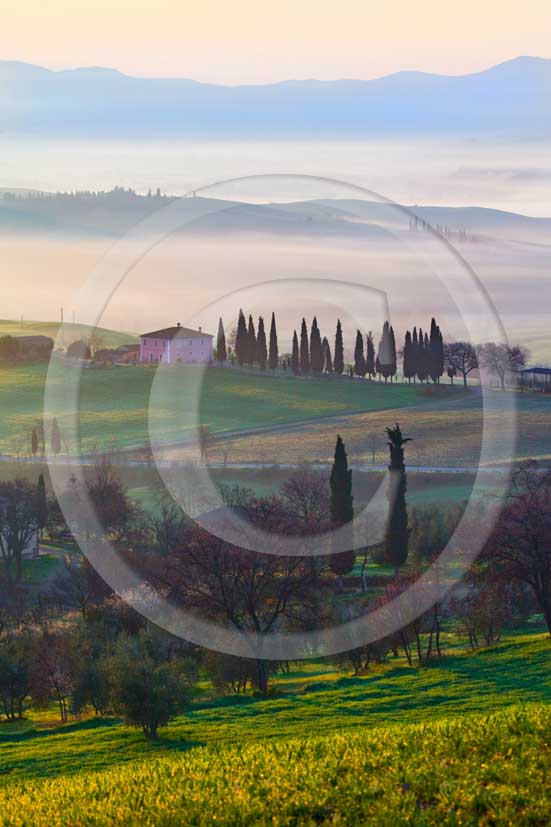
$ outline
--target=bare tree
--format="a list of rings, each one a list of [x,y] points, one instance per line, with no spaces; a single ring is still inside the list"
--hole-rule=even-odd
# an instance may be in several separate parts
[[[479,348],[479,360],[481,365],[498,378],[502,389],[505,389],[507,378],[511,376],[515,377],[519,369],[525,366],[527,357],[525,351],[519,346],[508,346],[507,344],[490,342],[483,345]]]
[[[467,388],[467,380],[470,373],[479,367],[477,352],[472,344],[465,342],[456,342],[446,344],[444,349],[445,365],[447,369],[453,369],[463,377],[464,387]]]
[[[66,556],[64,562],[64,569],[54,580],[49,591],[50,598],[65,608],[78,610],[86,618],[89,609],[102,603],[112,592],[86,558],[79,560]]]
[[[309,532],[319,532],[330,523],[328,519],[330,507],[330,501],[328,479],[325,475],[304,467],[295,473],[282,485],[280,492],[284,507],[292,519]]]
[[[38,538],[38,528],[36,508],[36,490],[24,479],[0,484],[0,550],[5,566],[7,579],[11,582],[12,576],[12,569],[15,565],[14,581],[19,584],[22,579],[22,564],[24,551]]]
[[[316,602],[313,587],[317,577],[309,563],[309,558],[293,557],[257,553],[235,547],[200,529],[194,529],[182,547],[168,557],[154,561],[150,576],[157,588],[162,589],[168,598],[198,612],[205,617],[227,625],[241,632],[265,636],[284,625],[304,622],[307,615],[315,613]],[[246,508],[247,517],[280,532],[289,527],[281,519],[280,509],[266,500]],[[269,667],[251,648],[251,658],[256,661],[255,683],[264,695],[268,689]]]
[[[70,696],[75,684],[75,676],[73,665],[75,654],[70,638],[66,632],[60,630],[44,629],[35,638],[32,652],[30,682],[30,693],[36,705],[47,706],[53,701],[58,705],[61,721],[66,722],[68,718]]]
[[[542,470],[532,461],[514,472],[509,500],[502,512],[495,530],[485,549],[485,558],[493,568],[496,577],[501,576],[525,584],[530,587],[543,614],[547,628],[551,635],[551,470]]]

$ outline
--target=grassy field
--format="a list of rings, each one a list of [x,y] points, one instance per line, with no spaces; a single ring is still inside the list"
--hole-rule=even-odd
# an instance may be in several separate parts
[[[265,700],[244,696],[213,697],[206,690],[197,698],[188,714],[177,719],[164,729],[157,744],[147,743],[140,733],[128,729],[113,719],[85,719],[63,726],[56,725],[55,712],[30,714],[29,720],[17,725],[0,724],[1,784],[20,779],[41,778],[101,769],[114,763],[122,763],[195,747],[278,740],[344,731],[364,731],[375,726],[417,724],[452,716],[485,713],[520,703],[550,703],[551,699],[550,643],[547,636],[531,632],[512,636],[494,649],[468,653],[459,648],[453,634],[447,637],[448,656],[428,668],[409,667],[402,657],[371,669],[366,677],[354,677],[322,662],[303,663],[275,682],[275,697]]]
[[[404,727],[381,728],[312,739],[193,750],[99,773],[84,774],[0,792],[0,824],[11,827],[81,827],[97,825],[199,826],[217,824],[229,827],[341,825],[393,827],[400,824],[505,827],[545,826],[551,820],[551,777],[549,773],[551,707],[516,708],[490,716]]]
[[[198,420],[224,439],[209,450],[209,461],[295,464],[305,461],[331,462],[335,435],[338,431],[344,438],[352,464],[387,463],[385,427],[397,420],[414,441],[406,449],[409,466],[477,466],[480,446],[482,418],[479,395],[459,388],[361,382],[347,380],[310,379],[242,373],[217,368],[205,371],[192,367],[160,371],[156,380],[153,367],[117,367],[82,371],[80,402],[80,447],[85,453],[146,445],[151,426],[155,442],[176,443],[186,439],[194,422],[194,401],[200,399]],[[42,415],[46,364],[39,364],[0,369],[0,398],[3,414],[0,424],[0,453],[23,456],[29,453],[31,432]],[[542,394],[518,393],[518,459],[530,457],[550,458],[551,398]],[[497,391],[487,413],[488,425],[498,437],[503,436],[503,424],[499,409],[500,395]],[[59,409],[58,416],[65,450],[75,453],[77,437]],[[184,456],[186,449],[164,449],[167,460]],[[60,385],[66,382],[67,365],[59,376]]]
[[[302,380],[291,377],[274,378],[217,369],[206,370],[201,388],[202,370],[192,367],[167,371],[157,397],[150,399],[156,369],[145,367],[117,367],[82,371],[80,403],[81,419],[81,443],[84,450],[144,445],[148,438],[148,415],[159,424],[163,440],[169,442],[185,438],[192,421],[192,409],[196,392],[201,392],[200,421],[217,433],[289,423],[354,412],[409,407],[424,400],[427,392],[418,386],[370,384],[346,381]],[[0,398],[3,414],[0,424],[0,450],[9,453],[28,450],[30,429],[35,426],[43,409],[44,386],[47,364],[0,369]],[[59,419],[62,436],[70,451],[75,450],[75,436],[64,423],[60,412]],[[58,382],[66,381],[62,372]],[[442,389],[444,395],[450,389]]]
[[[88,719],[52,729],[39,727],[43,717],[18,727],[3,725],[0,729],[0,765],[1,769],[0,816],[1,825],[189,825],[389,825],[545,825],[551,817],[551,779],[549,775],[551,716],[550,644],[546,636],[532,633],[512,635],[499,646],[472,654],[457,650],[429,668],[409,668],[400,660],[376,668],[366,677],[352,678],[319,663],[306,664],[278,680],[276,696],[266,701],[245,696],[197,700],[190,712],[164,729],[158,743],[151,743],[113,720]]]

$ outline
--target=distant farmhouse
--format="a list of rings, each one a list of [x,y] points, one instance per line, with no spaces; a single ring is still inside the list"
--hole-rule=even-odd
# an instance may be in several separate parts
[[[179,363],[194,364],[209,364],[213,359],[213,336],[203,332],[201,328],[197,330],[183,327],[179,323],[175,326],[147,333],[140,335],[140,363],[161,363],[171,365]]]

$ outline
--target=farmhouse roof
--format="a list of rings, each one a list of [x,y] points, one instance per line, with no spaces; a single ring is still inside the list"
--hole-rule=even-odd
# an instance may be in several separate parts
[[[213,336],[204,332],[200,329],[196,330],[190,328],[182,327],[179,323],[175,326],[151,332],[141,334],[141,338],[159,338],[172,339],[176,337],[187,338],[213,338]]]

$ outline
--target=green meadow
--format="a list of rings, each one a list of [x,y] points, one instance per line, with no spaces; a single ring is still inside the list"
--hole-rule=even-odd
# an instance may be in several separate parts
[[[545,825],[551,817],[551,778],[549,774],[551,717],[551,647],[547,636],[533,632],[509,636],[497,647],[468,654],[449,636],[447,657],[427,667],[408,667],[401,658],[373,668],[366,676],[353,677],[322,662],[297,665],[290,674],[276,679],[274,696],[266,701],[252,696],[212,697],[205,686],[188,713],[164,728],[156,744],[112,719],[81,719],[60,727],[47,720],[47,713],[37,713],[32,720],[0,727],[0,824],[5,825],[154,825],[377,825]]]
[[[294,666],[289,675],[280,675],[274,679],[274,695],[267,700],[249,695],[216,696],[205,682],[187,714],[176,719],[163,729],[158,744],[147,742],[140,733],[129,729],[110,718],[85,718],[60,727],[56,722],[56,710],[32,713],[24,723],[0,725],[1,783],[23,779],[72,774],[82,770],[98,770],[109,764],[126,762],[198,746],[210,746],[314,736],[342,731],[364,731],[376,726],[416,724],[460,715],[483,714],[520,703],[551,703],[551,644],[545,634],[527,633],[510,635],[498,647],[474,653],[463,651],[452,634],[444,641],[449,654],[429,667],[409,667],[401,656],[381,665],[374,665],[365,676],[354,677],[349,670],[337,671],[334,665],[318,662],[305,662]]]
[[[300,379],[290,376],[271,377],[213,368],[205,371],[193,366],[161,370],[154,385],[156,369],[143,366],[116,366],[82,371],[80,389],[80,443],[84,451],[141,446],[148,441],[148,415],[163,442],[176,442],[185,438],[193,425],[196,400],[200,399],[198,421],[219,433],[283,425],[364,411],[413,406],[425,398],[426,390],[418,386],[352,382],[346,380]],[[0,403],[4,412],[0,423],[0,451],[11,454],[28,452],[31,431],[42,414],[47,364],[39,364],[0,368]],[[76,438],[61,409],[52,412],[58,415],[63,440],[70,452],[75,452]],[[68,372],[76,368],[64,364],[56,374],[54,381],[62,395]]]

